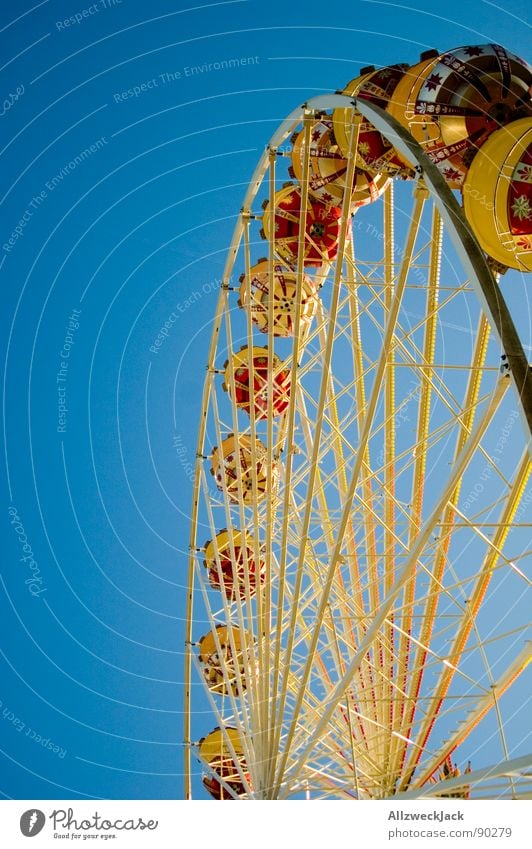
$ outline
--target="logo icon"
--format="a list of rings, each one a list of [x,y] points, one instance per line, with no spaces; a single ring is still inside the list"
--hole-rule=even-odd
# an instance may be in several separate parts
[[[37,809],[31,809],[22,814],[20,821],[20,828],[23,835],[27,837],[33,837],[40,833],[45,824],[46,818],[44,813]]]

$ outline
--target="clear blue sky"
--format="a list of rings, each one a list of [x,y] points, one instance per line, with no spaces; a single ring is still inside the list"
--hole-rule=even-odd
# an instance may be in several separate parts
[[[307,96],[340,88],[365,65],[416,61],[421,50],[497,41],[519,55],[527,54],[526,2],[517,0],[508,11],[493,2],[417,2],[424,10],[361,0],[341,4],[245,0],[208,4],[166,0],[114,0],[21,2],[2,5],[0,27],[2,49],[1,194],[2,361],[6,364],[4,399],[6,415],[1,467],[8,475],[3,492],[1,711],[1,793],[12,798],[180,798],[182,791],[182,658],[190,479],[206,354],[216,290],[235,217],[257,156],[280,120]],[[168,315],[177,309],[180,319],[155,343]],[[520,324],[531,343],[526,312]],[[210,68],[225,61],[233,67]]]

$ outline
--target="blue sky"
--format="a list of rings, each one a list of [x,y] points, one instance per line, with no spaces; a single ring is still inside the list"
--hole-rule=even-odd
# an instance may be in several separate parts
[[[423,9],[359,0],[345,4],[237,1],[213,4],[131,0],[22,2],[0,11],[3,69],[0,272],[3,282],[2,359],[5,363],[2,552],[1,793],[11,798],[180,798],[182,791],[182,662],[190,480],[186,465],[193,462],[205,359],[217,287],[237,211],[258,155],[279,122],[307,96],[340,88],[365,65],[416,61],[422,50],[496,41],[521,56],[527,53],[526,3],[519,0],[507,11],[493,2],[469,2],[423,3]],[[517,275],[505,281],[528,346],[530,337],[523,280]],[[180,316],[164,336],[159,334],[173,310]],[[21,561],[21,545],[30,547],[32,560]]]

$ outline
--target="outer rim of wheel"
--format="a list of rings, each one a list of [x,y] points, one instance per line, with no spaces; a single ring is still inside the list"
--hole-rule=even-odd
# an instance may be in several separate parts
[[[390,116],[382,110],[362,101],[340,95],[314,97],[290,114],[277,130],[258,163],[247,193],[235,228],[223,274],[222,289],[218,303],[208,359],[208,368],[213,365],[220,322],[223,289],[227,289],[244,230],[244,221],[250,217],[252,203],[258,191],[272,157],[281,143],[310,112],[341,107],[355,109],[366,118],[411,161],[416,162],[416,170],[421,173],[459,254],[463,267],[468,273],[481,307],[507,359],[509,375],[514,385],[524,423],[528,452],[532,451],[532,375],[520,340],[502,294],[479,245],[469,226],[457,201],[438,170],[427,157],[418,143]],[[199,478],[205,434],[206,410],[209,390],[206,383],[204,388],[203,415],[199,430],[191,526],[186,645],[192,645],[192,603],[194,579],[194,551],[199,491]],[[185,726],[186,798],[191,798],[190,777],[190,719],[191,653],[188,649],[185,664]],[[410,791],[400,796],[412,798],[422,795],[434,796],[436,792]],[[532,764],[532,756],[518,759],[520,769],[529,768]],[[463,786],[458,779],[452,779],[459,786]]]

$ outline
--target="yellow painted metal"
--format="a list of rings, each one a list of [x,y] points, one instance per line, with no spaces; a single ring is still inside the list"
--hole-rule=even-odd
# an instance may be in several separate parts
[[[493,434],[508,381],[502,379],[489,402],[498,368],[497,357],[489,356],[487,323],[483,320],[473,332],[478,341],[451,350],[451,362],[446,364],[445,321],[456,303],[471,304],[469,283],[442,269],[444,228],[437,212],[427,225],[428,192],[420,181],[404,224],[394,229],[407,186],[388,192],[374,206],[379,223],[367,226],[359,209],[354,229],[355,248],[347,251],[349,195],[344,195],[338,262],[315,270],[313,282],[305,269],[305,228],[299,219],[295,268],[280,267],[274,221],[278,160],[275,148],[267,155],[270,204],[262,221],[268,232],[269,259],[262,262],[261,318],[253,308],[256,296],[243,280],[240,312],[229,289],[222,292],[215,325],[222,330],[209,357],[202,430],[217,441],[211,462],[218,477],[218,494],[208,488],[208,458],[200,443],[195,491],[202,508],[194,513],[193,562],[196,581],[187,615],[205,619],[211,632],[201,639],[200,661],[186,648],[202,680],[204,659],[217,663],[214,686],[206,693],[219,726],[234,726],[235,740],[220,728],[216,749],[237,784],[220,797],[287,798],[303,793],[324,798],[380,798],[437,775],[444,749],[435,751],[434,723],[466,715],[468,696],[452,692],[452,680],[466,681],[476,701],[475,723],[488,711],[482,684],[467,672],[470,651],[486,671],[501,634],[476,633],[476,618],[486,597],[487,573],[496,580],[504,566],[517,582],[521,574],[508,549],[527,492],[523,480],[494,467],[494,478],[511,493],[492,537],[485,516],[463,512],[462,477],[479,462],[491,463],[485,433]],[[252,403],[246,416],[236,404],[237,371],[243,366],[255,384],[257,343],[263,338],[268,347],[259,349],[268,361],[267,404],[261,419]],[[202,566],[197,537],[206,522],[212,531],[203,555],[222,583],[222,570],[244,546],[237,593],[216,592]],[[235,268],[251,281],[257,225],[248,202],[242,214],[243,246],[234,252]],[[279,325],[268,285],[279,271],[290,276],[290,324]],[[456,571],[454,547],[462,535],[486,552],[467,579]],[[317,117],[309,110],[303,118],[301,206],[307,208],[312,129]],[[292,385],[287,411],[274,415],[273,377],[280,364],[289,371]],[[353,173],[361,122],[354,118],[348,166]],[[187,788],[190,796],[190,715],[185,725]],[[502,688],[492,701],[504,750],[503,716],[498,701]],[[265,566],[264,583],[251,582],[260,551]],[[427,484],[441,453],[437,492]],[[414,409],[414,421],[406,426],[398,413]],[[314,305],[304,321],[306,286]],[[228,357],[223,377],[227,394],[215,366]],[[431,692],[426,679],[433,670],[438,676]],[[405,394],[409,371],[418,383]],[[459,604],[467,588],[474,605]],[[446,634],[452,638],[450,654],[443,650]],[[185,706],[191,711],[189,672]],[[247,343],[240,355],[232,353],[243,339]],[[248,638],[254,652],[241,651]],[[515,640],[525,632],[516,623]],[[192,719],[201,729],[202,713]],[[319,304],[315,292],[324,284]]]
[[[289,665],[282,668],[281,659],[282,650],[281,641],[283,627],[282,618],[278,616],[275,628],[272,690],[271,731],[271,754],[268,766],[268,797],[272,797],[282,728],[281,721],[284,703],[287,697],[289,685]],[[285,462],[285,486],[282,506],[283,518],[280,534],[281,544],[279,570],[279,590],[278,603],[279,609],[283,610],[285,604],[286,574],[288,554],[289,523],[292,476],[292,467],[294,456],[292,448],[294,436],[295,420],[295,397],[293,393],[288,412],[287,435],[288,450]],[[294,329],[294,342],[291,367],[291,386],[297,385],[299,352],[304,343],[304,336],[299,331],[303,309],[303,294],[305,290],[304,254],[305,250],[305,220],[301,218],[298,234],[298,250],[296,272],[296,286],[293,298],[295,302]],[[273,266],[276,250],[274,215],[275,182],[272,173],[269,185],[269,253],[270,271]],[[305,111],[303,122],[305,131],[304,161],[303,165],[305,176],[308,172],[310,163],[310,145],[311,129],[314,118],[313,112]],[[304,180],[301,189],[301,205],[303,209],[308,205],[308,180]],[[292,630],[288,638],[287,651],[294,636]],[[273,303],[270,307],[270,315],[273,315]],[[293,593],[299,592],[296,585]],[[307,544],[303,538],[303,548]],[[270,321],[270,328],[274,324]]]
[[[505,266],[523,271],[532,271],[532,207],[530,201],[531,196],[524,191],[532,180],[532,171],[530,157],[524,167],[518,168],[526,152],[532,145],[532,118],[524,118],[511,123],[492,134],[483,145],[474,158],[463,187],[463,201],[466,217],[483,249],[498,262]],[[509,194],[513,180],[523,188],[522,210],[518,213],[521,233],[512,232],[510,213],[511,200]]]
[[[532,644],[529,642],[510,666],[506,669],[497,682],[492,684],[488,692],[478,700],[477,704],[472,708],[470,716],[435,755],[434,761],[439,767],[450,754],[455,751],[458,747],[477,726],[490,710],[494,709],[496,704],[513,683],[525,670],[532,659]],[[420,786],[431,777],[425,771],[416,777],[415,784]]]
[[[192,633],[194,618],[194,580],[196,537],[200,494],[201,472],[201,457],[197,451],[193,491],[189,545],[188,575],[187,582],[187,598],[185,643],[186,647],[184,668],[184,795],[187,800],[192,798],[191,753],[191,715]],[[211,339],[208,358],[208,373],[211,377],[204,384],[202,400],[202,409],[207,410],[210,401],[212,386],[212,373],[216,352],[220,322],[227,296],[227,286],[222,286],[217,301],[214,329]],[[202,447],[205,435],[206,415],[200,422],[198,438],[198,445]]]
[[[379,604],[379,565],[376,553],[376,528],[373,489],[371,476],[369,451],[366,447],[364,454],[364,474],[362,488],[362,500],[365,506],[364,515],[365,541],[367,549],[367,564],[369,599],[369,605],[364,605],[362,598],[357,596],[361,608],[369,619]],[[352,281],[349,287],[349,308],[352,339],[353,373],[355,377],[355,394],[357,410],[357,429],[360,433],[361,424],[367,412],[366,394],[364,378],[363,351],[361,339],[359,317],[362,310],[357,294],[357,285],[360,281],[357,273],[355,252],[353,243]],[[375,695],[371,707],[371,720],[382,726],[384,705],[383,687],[385,683],[383,639],[377,649],[378,668],[374,671],[369,663],[363,664],[359,673],[364,683],[364,688]],[[353,587],[358,588],[360,579],[354,528],[352,524],[348,531],[349,552],[356,567],[356,575],[353,581]],[[344,471],[343,492],[344,498],[348,489],[347,477]],[[386,270],[389,277],[391,294],[392,271],[388,263]],[[393,246],[389,244],[385,249],[388,259]],[[385,224],[386,235],[390,235],[390,221]],[[386,293],[387,312],[392,304]],[[361,635],[359,632],[357,642],[353,641],[353,647],[359,643]],[[376,753],[372,745],[373,757],[379,757],[380,753]],[[379,689],[379,698],[376,697],[376,681]],[[390,437],[389,429],[386,436]]]
[[[325,366],[320,385],[315,438],[309,474],[308,491],[308,498],[305,508],[301,531],[301,544],[298,560],[298,573],[293,594],[298,601],[301,590],[302,569],[310,523],[310,513],[315,490],[318,451],[323,421],[323,413],[327,396],[327,381],[334,341],[334,332],[336,312],[338,308],[342,266],[348,233],[350,196],[345,192],[343,202],[339,241],[340,245],[340,254],[337,259],[334,280],[334,285],[329,328],[324,355]],[[326,603],[321,602],[318,610],[309,647],[309,654],[296,699],[295,716],[290,725],[287,738],[288,745],[280,760],[274,792],[278,791],[287,760],[288,747],[298,725],[296,718],[304,699],[306,685],[312,668],[312,661],[316,651],[320,628],[326,609]],[[303,274],[305,229],[302,220],[299,233],[298,260],[298,275]],[[355,167],[355,156],[349,156],[346,177],[346,184],[351,185]],[[352,135],[355,142],[360,128],[360,116],[354,115],[352,125]],[[293,640],[290,634],[288,642],[287,658],[289,662],[293,652]],[[294,604],[291,619],[291,633],[292,635],[298,608]],[[310,147],[307,141],[305,155],[309,157]],[[332,570],[329,570],[329,585],[332,579]],[[303,192],[307,187],[307,180],[303,184]],[[285,702],[283,694],[281,704]]]
[[[477,446],[480,439],[493,418],[508,387],[508,382],[501,378],[480,419],[454,463],[445,485],[439,494],[435,505],[420,531],[397,579],[390,593],[373,617],[365,637],[348,666],[345,674],[324,701],[323,711],[318,722],[298,754],[295,766],[296,770],[304,763],[314,744],[323,733],[332,714],[348,688],[354,674],[359,667],[388,615],[397,597],[417,566],[419,557],[426,545],[450,496],[455,489]],[[356,464],[349,489],[354,490],[358,473]],[[331,571],[336,564],[337,548],[332,558]],[[343,534],[343,526],[347,518],[345,509],[340,528]],[[348,494],[346,508],[350,507],[351,501]]]
[[[386,248],[384,273],[385,287],[385,319],[389,326],[393,307],[396,316],[402,292],[404,289],[425,203],[428,196],[425,186],[421,184],[416,187],[416,205],[411,219],[406,248],[406,253],[401,264],[398,280],[395,280],[392,269],[393,241],[388,241]],[[385,393],[385,444],[383,460],[387,461],[386,466],[393,457],[395,438],[395,410],[390,410],[391,395],[394,386],[393,373],[393,347],[387,349],[389,358],[384,371],[386,388]],[[358,310],[354,292],[350,295],[353,302],[351,309],[355,358],[355,373],[358,377],[357,384],[357,403],[361,418],[366,415],[367,409],[363,377],[362,354],[363,354],[357,320],[354,320]],[[374,514],[371,476],[365,478],[363,493],[364,517],[366,524],[366,538],[372,535],[368,524]],[[390,522],[390,515],[394,510],[393,489],[393,481],[388,468],[386,478],[389,485],[387,489],[385,524],[388,545],[391,544],[390,534],[393,526]],[[387,640],[383,640],[378,649],[378,655],[381,661],[378,677],[381,687],[387,677],[383,667],[385,663],[384,656],[390,661],[392,641],[391,629],[389,627]],[[371,556],[373,575],[370,581],[371,602],[370,617],[375,614],[379,607],[377,568],[375,554]],[[386,708],[385,696],[382,690],[379,698],[380,714],[379,721],[383,729],[389,729],[390,735],[394,729],[389,714],[385,723],[384,712]],[[387,759],[394,741],[388,739],[388,734],[382,734],[380,744],[383,762]],[[386,558],[384,571],[385,577],[384,587],[389,592],[393,584],[394,572],[390,569]],[[385,231],[388,240],[392,240],[393,232],[390,207],[388,204]],[[407,648],[399,646],[399,659],[403,656]],[[366,467],[369,463],[369,456],[366,450],[365,459]],[[396,295],[399,289],[399,301]]]
[[[235,728],[227,726],[223,728],[217,728],[200,740],[198,753],[201,759],[208,764],[219,768],[222,765],[233,762],[234,774],[224,776],[230,780],[237,779],[241,777],[238,767],[244,763],[244,749],[239,731]]]
[[[211,607],[208,603],[208,593],[204,583],[202,571],[198,563],[196,563],[196,575],[206,611],[211,630],[215,632],[216,626],[215,615]],[[239,666],[233,667],[240,692],[245,689],[248,693],[254,689],[254,677],[250,669],[249,664],[245,664],[243,678]],[[211,691],[206,690],[219,725],[226,725],[226,719],[227,703],[224,704],[221,713]],[[217,599],[221,599],[223,607],[223,618],[227,623],[234,617],[234,609],[225,593],[216,593]],[[242,744],[247,748],[250,737],[250,724],[248,718],[244,717],[241,729]],[[237,623],[244,634],[248,629],[243,606],[239,605],[237,609]],[[217,410],[217,396],[214,392],[211,400],[216,414],[216,432],[219,443],[222,442],[219,416]],[[237,709],[237,702],[232,687],[228,687],[227,699],[234,713]],[[217,552],[216,560],[219,582],[223,581],[220,552]],[[222,489],[226,506],[230,503],[225,480],[222,478]],[[205,469],[202,469],[201,480],[203,493],[207,492]],[[236,562],[236,553],[232,548],[232,537],[229,537],[229,548],[232,562]],[[244,559],[244,578],[245,584],[248,579],[249,562]],[[229,509],[225,509],[226,522],[229,526],[233,517]],[[211,506],[209,504],[209,512],[210,526],[214,526]],[[242,507],[240,512],[240,525],[244,524]],[[233,644],[232,650],[234,657],[237,653]],[[230,630],[229,635],[230,643],[233,637]],[[241,487],[242,483],[238,482],[237,489]],[[243,548],[245,556],[247,550]]]
[[[269,483],[274,478],[277,486],[278,478],[278,468],[272,469],[271,453],[257,437],[255,430],[255,415],[254,404],[250,409],[250,419],[253,428],[250,435],[240,434],[237,407],[232,403],[232,423],[235,438],[241,449],[234,454],[236,487],[229,493],[226,480],[222,480],[222,491],[237,504],[241,526],[246,527],[245,505],[252,507],[254,536],[258,539],[258,502],[272,498]],[[252,706],[251,717],[252,726],[259,729],[264,727],[261,719],[262,691],[261,675],[255,675],[256,668],[250,669],[250,663],[245,663],[247,688]],[[258,669],[262,669],[262,654],[264,639],[263,629],[259,626],[257,643]],[[262,756],[262,735],[260,732],[254,736],[254,755],[260,764]],[[229,378],[230,396],[233,400],[236,396],[235,379],[232,358],[229,362]],[[263,602],[263,594],[260,582],[256,586],[257,609],[259,622],[262,618]],[[225,317],[225,328],[229,348],[233,349],[230,315],[226,310]],[[250,603],[249,562],[245,571],[246,590],[246,603]],[[217,424],[216,428],[219,435],[221,417],[217,403],[213,398],[213,406]],[[244,629],[244,611],[241,604],[237,608],[240,627]],[[245,731],[245,739],[249,739],[249,720],[247,716],[244,721]],[[247,469],[251,467],[254,471],[248,477]],[[251,373],[254,373],[253,360],[251,360]],[[256,786],[261,787],[259,770],[259,782]],[[250,633],[256,632],[250,629]]]
[[[451,533],[447,530],[440,542],[434,558],[434,567],[428,601],[421,629],[420,644],[416,650],[416,655],[413,661],[408,691],[409,699],[406,727],[411,727],[416,699],[420,689],[426,655],[426,648],[430,643],[440,599],[440,590],[448,560]],[[480,321],[473,361],[474,368],[471,372],[462,408],[464,412],[461,418],[461,427],[457,433],[454,455],[457,459],[463,450],[473,428],[480,388],[481,368],[485,360],[489,335],[489,325],[483,316]],[[448,528],[456,516],[450,504],[445,507],[443,521]],[[459,480],[449,502],[457,501],[460,493],[461,480]],[[411,752],[411,762],[417,763],[419,756],[419,750]],[[411,771],[407,771],[407,777],[404,782],[405,787],[410,779]]]
[[[341,152],[347,157],[350,150],[351,110],[343,108],[339,108],[333,111],[333,124],[334,134],[339,146]],[[343,90],[343,93],[350,96],[356,95],[365,81],[371,77],[372,71],[362,74],[348,82]],[[354,154],[358,153],[356,146]]]
[[[421,61],[405,71],[404,75],[393,92],[393,97],[385,109],[409,131],[414,139],[420,143],[425,143],[437,140],[440,134],[438,126],[432,122],[427,122],[424,116],[416,114],[415,109],[416,101],[428,75],[439,60],[438,55]],[[411,164],[398,153],[399,158],[404,160],[405,164]]]
[[[531,470],[531,463],[527,452],[520,465],[516,477],[511,487],[492,541],[483,563],[470,598],[466,601],[468,614],[463,620],[458,633],[453,638],[446,665],[442,667],[440,678],[434,690],[434,701],[419,730],[419,739],[422,747],[426,741],[439,708],[459,667],[459,663],[486,593],[496,565],[499,559],[519,505],[524,494]]]
[[[364,633],[361,623],[367,615],[361,590],[361,578],[358,565],[357,550],[354,539],[354,528],[352,523],[346,535],[346,545],[348,553],[350,583],[346,584],[340,572],[338,576],[338,586],[343,600],[351,596],[349,605],[345,600],[342,607],[341,634],[343,643],[352,646],[357,645]],[[347,491],[346,461],[354,449],[346,440],[341,429],[336,399],[334,395],[332,376],[329,376],[329,384],[327,401],[323,416],[335,434],[332,441],[338,490],[343,500]],[[365,406],[362,367],[358,356],[361,352],[357,334],[358,328],[356,320],[352,324],[353,341],[352,348],[356,360],[354,371],[356,378],[357,418],[361,415]],[[377,722],[377,705],[374,701],[369,707],[370,718],[357,712],[358,736],[365,743],[364,759],[373,757],[368,722]],[[374,692],[375,684],[373,670],[370,664],[364,663],[357,674],[360,687],[369,692]],[[375,568],[374,544],[375,530],[372,515],[369,508],[365,520],[365,524],[368,537],[373,541],[372,564],[374,572],[372,578],[375,582]],[[316,490],[321,503],[326,501],[325,485],[318,468],[316,472]],[[326,345],[325,320],[322,314],[320,325],[320,343],[324,349]],[[349,286],[349,306],[351,311],[356,300],[354,286]],[[328,552],[333,553],[335,542],[335,536],[332,532]],[[345,664],[338,660],[338,674],[345,674]],[[372,500],[370,492],[366,488],[365,493],[370,508]],[[354,709],[348,700],[349,722]],[[309,451],[313,446],[313,434],[309,434]]]
[[[268,347],[251,346],[245,345],[238,351],[232,354],[232,361],[233,371],[236,375],[237,370],[243,367],[248,369],[249,365],[249,356],[254,359],[259,357],[261,366],[266,366],[268,363]],[[222,387],[225,391],[228,391],[230,381],[229,378],[229,362],[227,361],[225,366],[224,383]],[[274,374],[278,371],[281,365],[281,360],[273,353],[273,362]],[[249,371],[253,371],[252,367]]]
[[[266,608],[264,595],[271,593],[271,546],[266,529],[266,556],[264,582],[265,586],[264,594],[260,589],[257,599],[257,626],[254,622],[258,657],[257,673],[254,677],[256,681],[256,686],[252,694],[255,705],[253,709],[254,743],[260,767],[255,770],[254,779],[259,795],[264,796],[268,783],[268,747],[267,742],[268,730],[265,724],[264,694],[265,690],[265,661],[268,657],[265,645],[265,628]],[[270,338],[274,324],[273,301],[266,304],[266,323],[260,329],[269,333],[268,366],[272,371],[268,371],[268,394],[267,463],[272,464],[274,455],[272,430],[269,423],[272,416],[270,411],[273,386],[273,346]],[[246,229],[245,256],[245,271],[246,279],[251,281],[251,266],[248,225]],[[252,451],[256,451],[256,410],[254,406],[250,409]],[[253,528],[256,538],[259,532],[258,499],[254,489],[253,508]],[[275,180],[276,157],[275,151],[269,150],[269,181]],[[252,328],[252,312],[248,306],[246,320],[249,340],[253,339]],[[254,359],[252,355],[252,347],[247,345],[248,367],[252,376],[254,373]],[[274,281],[273,258],[267,262],[267,281]],[[272,505],[271,484],[266,493],[267,509],[270,516]],[[228,337],[231,341],[231,332],[228,321]]]
[[[383,560],[385,576],[383,589],[385,594],[389,593],[394,583],[396,568],[394,530],[396,514],[395,489],[396,421],[397,417],[396,400],[396,352],[392,347],[389,352],[385,378],[385,428],[383,458],[385,465],[384,478],[385,488],[384,523],[384,545]],[[391,616],[383,646],[384,658],[383,680],[385,684],[383,721],[387,727],[389,734],[383,736],[383,745],[382,760],[385,772],[391,782],[392,768],[392,751],[393,743],[392,732],[396,726],[396,708],[393,683],[395,671],[395,635],[393,629],[393,616]],[[384,200],[383,222],[384,228],[384,301],[386,314],[388,317],[393,301],[395,258],[393,207],[394,200],[393,183],[389,188]],[[429,286],[433,285],[431,276]]]
[[[413,178],[414,170],[400,158],[394,148],[369,122],[364,120],[361,125],[359,142],[353,150],[357,164],[360,168],[369,170],[376,175],[400,177],[404,179]],[[408,66],[396,66],[388,69],[373,69],[348,82],[342,93],[352,96],[368,97],[371,102],[384,106],[393,96],[397,82]],[[341,152],[346,156],[349,151],[350,109],[338,108],[333,111],[333,122],[334,134]]]
[[[233,530],[229,531],[224,529],[217,534],[215,540],[208,541],[205,548],[205,559],[207,567],[212,567],[215,563],[217,553],[226,552],[230,549],[230,545],[234,548],[238,546],[249,545],[250,541],[245,534],[240,531]]]

